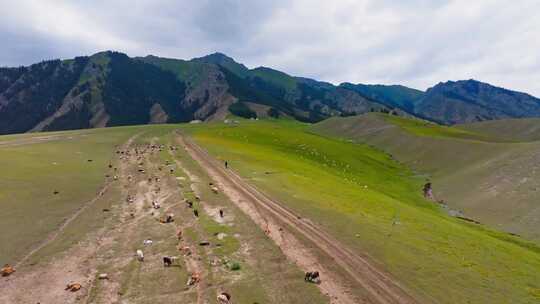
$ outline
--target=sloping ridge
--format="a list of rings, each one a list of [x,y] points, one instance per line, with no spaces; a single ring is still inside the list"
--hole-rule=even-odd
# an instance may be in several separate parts
[[[540,141],[540,118],[523,118],[521,119],[510,119],[480,122],[467,124],[457,125],[457,127],[463,129],[478,133],[484,134],[491,137],[496,137],[502,140],[513,142],[523,142]]]
[[[380,115],[367,114],[361,116],[342,118],[332,118],[312,126],[311,131],[318,134],[342,138],[372,145],[390,154],[399,161],[406,164],[421,174],[426,174],[426,180],[433,183],[435,196],[438,200],[442,200],[453,209],[461,211],[467,216],[494,227],[523,236],[536,242],[540,241],[540,232],[537,228],[540,223],[540,207],[537,203],[540,198],[540,179],[537,174],[540,170],[540,142],[536,141],[523,142],[525,139],[536,140],[539,133],[536,119],[521,121],[497,121],[453,127],[441,127],[428,123]],[[514,134],[512,126],[519,126]]]

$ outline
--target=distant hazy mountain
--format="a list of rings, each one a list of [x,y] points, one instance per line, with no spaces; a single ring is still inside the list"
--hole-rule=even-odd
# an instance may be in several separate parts
[[[507,118],[540,117],[540,99],[534,97],[528,94],[509,90],[497,87],[474,80],[465,80],[463,81],[449,81],[444,83],[440,83],[433,87],[427,90],[426,94],[420,99],[416,101],[415,113],[425,118],[435,121],[450,124],[480,121]]]
[[[131,58],[121,53],[108,51],[74,59],[45,61],[27,67],[9,68],[0,68],[0,134],[34,131],[100,127],[136,124],[175,122],[186,122],[194,119],[207,120],[223,119],[229,112],[246,117],[253,117],[257,115],[288,116],[299,120],[315,122],[330,116],[359,114],[371,111],[392,111],[399,115],[407,113],[447,124],[500,118],[540,116],[540,105],[539,100],[527,94],[510,91],[474,81],[464,81],[441,83],[425,92],[401,86],[369,85],[344,83],[338,86],[308,78],[294,77],[280,71],[265,67],[250,69],[226,55],[218,53],[190,60],[171,59],[152,56]]]
[[[370,85],[345,83],[340,86],[357,92],[387,106],[400,108],[416,116],[444,124],[454,124],[508,118],[540,117],[540,100],[528,94],[517,92],[494,86],[474,80],[465,80],[461,81],[440,83],[424,92],[399,85]]]

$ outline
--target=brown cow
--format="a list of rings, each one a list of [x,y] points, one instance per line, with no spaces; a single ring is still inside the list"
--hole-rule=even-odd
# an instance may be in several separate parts
[[[70,283],[66,286],[65,290],[73,292],[75,292],[81,289],[82,287],[82,285],[78,283]]]
[[[6,277],[12,274],[16,271],[11,265],[7,264],[5,264],[3,268],[0,269],[0,274],[4,277]]]
[[[186,246],[179,245],[178,248],[178,250],[184,254],[185,256],[189,256],[191,255],[191,251],[190,247]]]
[[[187,286],[191,286],[195,284],[200,282],[201,278],[200,279],[200,274],[196,273],[192,273],[188,279],[187,284]]]
[[[167,214],[165,218],[160,218],[160,220],[158,220],[162,223],[170,223],[174,221],[174,214],[170,213],[171,214]]]

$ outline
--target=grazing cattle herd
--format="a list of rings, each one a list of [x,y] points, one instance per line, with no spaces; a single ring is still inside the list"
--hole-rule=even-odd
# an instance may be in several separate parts
[[[143,155],[148,151],[161,151],[166,148],[162,145],[149,145],[142,148],[135,148],[134,153],[137,157],[138,167],[137,171],[141,174],[145,174],[147,172],[143,169],[144,161]],[[181,256],[163,255],[162,262],[164,267],[180,266]],[[201,274],[198,272],[192,272],[188,277],[187,286],[192,286],[198,284],[201,280]],[[231,295],[226,292],[220,292],[217,297],[217,303],[222,304],[231,304]],[[173,223],[175,220],[173,213],[167,213],[157,218],[160,223],[165,224]],[[154,184],[154,193],[159,194],[161,190],[159,184],[161,180],[159,177],[148,177],[148,184]],[[187,257],[192,255],[191,247],[180,244],[176,248],[182,255]],[[187,208],[193,209],[193,213],[196,219],[199,217],[199,210],[193,208],[195,203],[188,199],[184,199]],[[115,153],[121,155],[119,160],[126,160],[133,154],[128,150],[120,150]],[[140,262],[145,262],[144,253],[142,249],[137,249],[135,253],[136,259]],[[171,167],[171,163],[167,160],[163,166],[159,166],[157,170],[162,171],[164,167],[169,169],[169,173],[174,174],[175,170]],[[151,207],[156,211],[162,207],[158,200],[151,200]],[[176,237],[179,241],[183,241],[183,231],[179,228],[176,232]],[[126,203],[132,203],[136,200],[133,196],[128,194],[126,198]],[[217,194],[220,190],[210,182],[210,190]],[[145,239],[142,245],[149,246],[153,244],[152,239]],[[128,175],[127,178],[130,183],[133,180],[134,176]],[[220,217],[224,217],[224,210],[219,209]],[[170,145],[169,149],[175,151],[176,147]],[[200,196],[195,196],[195,201],[200,201]],[[113,179],[118,181],[119,177],[115,175]],[[114,168],[111,163],[108,168]]]
[[[121,161],[126,162],[134,157],[136,158],[138,166],[137,171],[141,174],[145,174],[144,163],[144,157],[147,152],[151,153],[164,150],[166,146],[162,145],[149,144],[142,147],[137,147],[133,149],[117,150],[116,153]],[[181,228],[177,228],[176,233],[176,239],[180,242],[176,248],[184,257],[190,257],[193,253],[190,247],[183,244],[183,232]],[[181,256],[162,255],[162,260],[163,266],[167,268],[174,266],[181,267]],[[231,304],[232,297],[230,293],[221,290],[217,296],[217,304]],[[156,220],[163,224],[173,223],[176,216],[172,213],[165,213],[166,209],[161,216],[155,216]],[[319,271],[314,271],[305,273],[305,282],[320,283]],[[201,273],[194,271],[188,277],[187,286],[192,286],[201,282]],[[158,194],[161,190],[159,184],[161,180],[159,177],[147,177],[148,184],[153,184],[155,193]],[[1,276],[6,277],[11,275],[16,272],[13,266],[6,264],[0,270]],[[78,292],[83,286],[79,283],[75,282],[71,282],[66,285],[65,290],[71,292]],[[184,199],[187,208],[192,209],[195,218],[199,218],[199,210],[194,208],[194,202],[188,199]],[[142,249],[137,249],[134,254],[134,258],[141,263],[145,262],[145,256]],[[157,200],[151,200],[152,216],[161,208],[161,203]],[[125,198],[126,204],[131,204],[135,202],[135,197],[129,194]],[[212,183],[209,183],[210,190],[215,194],[219,194],[219,188]],[[169,171],[172,175],[175,171],[170,162],[166,160],[164,168],[169,168]],[[101,273],[96,277],[100,280],[109,280],[109,275],[105,273]],[[154,242],[149,238],[142,241],[145,247],[151,246]],[[121,177],[117,174],[113,175],[106,174],[107,179],[112,175],[112,180],[117,182]],[[134,176],[127,174],[126,179],[130,184],[134,180]],[[211,243],[207,241],[200,241],[199,246],[207,246]],[[225,214],[224,209],[219,209],[219,217],[224,218]],[[108,168],[117,172],[118,168],[109,163]],[[194,194],[194,199],[198,202],[202,199],[198,196]],[[169,146],[170,151],[174,151],[178,147]],[[135,218],[135,213],[129,212],[131,218]],[[54,190],[53,194],[58,194],[59,190]],[[158,170],[162,171],[163,167],[159,165]],[[103,209],[103,212],[111,210],[109,209]],[[228,169],[228,164],[226,161],[225,165]]]

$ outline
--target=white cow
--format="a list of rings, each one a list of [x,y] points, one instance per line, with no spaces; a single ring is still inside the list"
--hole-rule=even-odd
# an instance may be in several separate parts
[[[137,260],[139,260],[141,262],[145,261],[144,260],[144,255],[142,250],[138,249],[136,252]]]

